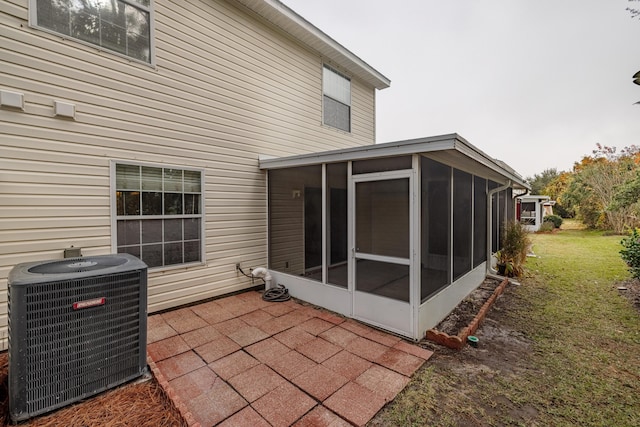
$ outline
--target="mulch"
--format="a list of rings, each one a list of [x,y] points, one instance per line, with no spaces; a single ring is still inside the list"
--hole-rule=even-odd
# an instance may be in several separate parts
[[[107,427],[141,426],[158,427],[187,427],[186,423],[153,376],[148,381],[135,381],[50,413],[18,424],[27,427],[58,427],[62,426]],[[8,378],[8,353],[0,353],[0,426],[12,425],[9,416],[9,398],[7,382]]]
[[[452,336],[456,335],[463,329],[468,326],[478,313],[484,304],[491,296],[502,281],[494,279],[486,278],[479,287],[470,294],[462,301],[458,305],[452,312],[435,327],[437,331],[445,333]]]

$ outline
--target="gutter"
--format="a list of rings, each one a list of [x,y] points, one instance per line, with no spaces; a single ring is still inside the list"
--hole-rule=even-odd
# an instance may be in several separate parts
[[[497,271],[492,268],[492,262],[491,262],[493,255],[491,252],[492,234],[492,197],[497,193],[505,190],[512,186],[512,181],[508,179],[507,183],[502,186],[493,189],[488,192],[487,197],[487,264],[487,272],[486,270],[488,276],[497,276]]]

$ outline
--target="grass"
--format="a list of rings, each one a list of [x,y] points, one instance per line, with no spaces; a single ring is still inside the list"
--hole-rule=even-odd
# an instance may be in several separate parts
[[[490,368],[485,360],[481,364],[468,352],[439,356],[413,378],[410,384],[373,422],[378,425],[451,425],[628,426],[640,426],[640,316],[627,300],[618,295],[615,284],[630,277],[619,255],[621,237],[580,229],[570,222],[558,233],[532,235],[537,258],[528,258],[526,275],[522,286],[511,292],[499,318],[504,328],[523,333],[531,344],[512,369]]]

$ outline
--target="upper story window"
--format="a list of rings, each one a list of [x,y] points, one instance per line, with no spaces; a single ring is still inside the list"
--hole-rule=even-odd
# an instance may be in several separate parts
[[[118,163],[114,167],[115,176],[114,203],[116,227],[114,231],[116,246],[119,253],[125,252],[141,258],[149,267],[158,267],[199,262],[203,261],[202,247],[203,237],[203,210],[202,203],[203,175],[201,171]]]
[[[91,44],[146,63],[151,63],[151,0],[31,0],[31,21],[35,26]]]
[[[323,124],[348,132],[351,132],[351,82],[349,78],[328,66],[324,64],[323,71]]]

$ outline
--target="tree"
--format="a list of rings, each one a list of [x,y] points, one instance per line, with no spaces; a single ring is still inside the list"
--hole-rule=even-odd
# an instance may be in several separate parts
[[[571,172],[558,172],[556,168],[547,168],[539,174],[534,174],[534,176],[526,178],[527,182],[531,185],[531,194],[538,195],[546,195],[556,202],[554,208],[554,212],[564,218],[570,218],[575,216],[575,211],[565,206],[561,199],[561,195],[565,190],[571,177]]]
[[[561,197],[562,201],[569,206],[574,207],[585,224],[594,228],[611,228],[614,232],[622,234],[627,226],[634,225],[637,221],[633,214],[633,209],[629,206],[615,204],[616,196],[623,187],[635,179],[638,173],[638,164],[640,160],[640,149],[636,146],[626,147],[618,152],[616,148],[597,144],[597,148],[591,156],[585,156],[581,161],[574,164],[573,175]]]
[[[543,192],[547,186],[559,176],[558,170],[554,168],[546,169],[539,174],[534,174],[533,178],[529,177],[526,180],[530,183],[531,187],[531,194],[538,195],[547,195]]]
[[[573,218],[576,213],[574,208],[563,199],[563,196],[573,178],[573,173],[563,171],[546,186],[541,194],[547,195],[557,202],[553,208],[554,212],[563,218]]]
[[[633,8],[629,7],[625,9],[630,12],[632,19],[635,18],[639,18],[640,16],[640,9]],[[640,85],[640,71],[639,71],[634,74],[633,78],[634,78],[633,82],[638,85]],[[638,1],[640,1],[640,0],[629,0],[629,2]],[[640,101],[635,103],[636,104],[640,104]]]
[[[640,9],[633,8],[631,7],[627,7],[626,10],[630,12],[632,18],[636,18],[640,17]],[[629,2],[631,2],[640,1],[640,0],[629,0]]]

